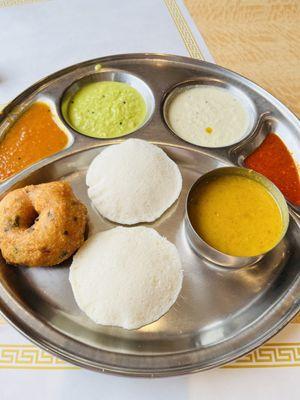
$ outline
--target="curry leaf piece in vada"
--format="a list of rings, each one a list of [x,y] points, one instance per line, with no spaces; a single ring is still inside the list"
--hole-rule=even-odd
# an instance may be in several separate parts
[[[75,196],[70,185],[66,182],[58,181],[36,185],[32,185],[12,191],[6,195],[0,203],[0,246],[3,257],[9,264],[31,266],[51,266],[56,265],[68,258],[83,244],[87,218],[87,209]]]

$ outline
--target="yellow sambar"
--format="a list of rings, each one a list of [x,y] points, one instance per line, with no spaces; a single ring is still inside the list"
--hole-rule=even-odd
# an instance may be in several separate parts
[[[216,177],[203,183],[197,187],[188,206],[189,215],[192,226],[205,242],[216,249],[228,255],[246,257],[251,257],[266,253],[277,244],[283,232],[284,225],[280,208],[274,198],[264,186],[256,181],[240,175],[232,175],[228,174]]]

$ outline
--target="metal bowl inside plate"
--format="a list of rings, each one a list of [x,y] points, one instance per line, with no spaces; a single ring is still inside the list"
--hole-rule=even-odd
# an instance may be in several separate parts
[[[61,104],[61,112],[66,123],[79,133],[89,136],[85,132],[77,130],[72,124],[69,119],[68,110],[69,104],[76,92],[86,85],[95,82],[108,81],[125,83],[133,87],[140,93],[144,100],[146,105],[146,115],[142,125],[137,127],[135,130],[139,129],[147,123],[151,117],[155,106],[155,102],[152,91],[144,81],[137,76],[126,71],[115,69],[100,69],[99,71],[86,75],[72,83],[65,91],[62,97]],[[121,137],[125,137],[133,132],[129,132]],[[105,139],[104,137],[99,139]]]
[[[287,231],[289,223],[289,214],[287,204],[284,197],[277,187],[268,179],[262,175],[252,170],[238,167],[225,167],[223,168],[219,168],[202,175],[192,186],[187,197],[186,206],[186,211],[185,224],[188,240],[192,247],[198,254],[219,265],[231,268],[238,268],[252,265],[260,260],[265,254],[262,254],[250,257],[239,257],[226,254],[221,252],[214,248],[204,241],[194,228],[189,213],[189,205],[196,191],[200,189],[202,184],[221,176],[230,175],[234,175],[243,176],[256,181],[265,187],[267,190],[273,197],[280,209],[283,223],[282,233],[276,244],[268,251],[272,251],[283,239]]]

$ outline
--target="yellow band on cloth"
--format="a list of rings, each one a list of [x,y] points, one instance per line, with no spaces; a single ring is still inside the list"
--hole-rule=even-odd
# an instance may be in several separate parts
[[[29,370],[34,369],[63,370],[78,369],[78,367],[71,365],[64,361],[31,344],[2,344],[0,347],[0,369],[22,369]],[[292,343],[267,343],[249,354],[223,367],[226,369],[251,368],[267,368],[290,367],[300,367],[300,342]]]
[[[44,0],[0,0],[0,7],[6,7],[13,6],[17,5],[22,4],[39,3],[37,2],[46,1]]]

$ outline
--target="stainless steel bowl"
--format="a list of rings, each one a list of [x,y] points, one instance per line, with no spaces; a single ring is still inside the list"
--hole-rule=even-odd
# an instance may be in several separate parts
[[[186,202],[185,228],[189,244],[197,254],[204,257],[214,263],[223,266],[233,268],[238,268],[248,266],[256,263],[266,254],[273,250],[283,239],[287,231],[289,223],[289,214],[286,200],[278,188],[268,179],[264,176],[250,169],[235,167],[226,167],[222,168],[218,168],[203,175],[193,184],[188,194]],[[266,253],[255,256],[248,257],[232,256],[219,251],[211,246],[201,238],[201,236],[197,233],[192,224],[189,213],[189,203],[190,203],[195,191],[203,183],[224,175],[234,175],[243,176],[258,182],[263,185],[274,198],[280,209],[283,222],[283,226],[282,233],[277,243]]]
[[[101,68],[100,70],[84,76],[76,80],[67,88],[63,94],[61,104],[61,111],[65,122],[77,132],[90,137],[91,136],[73,126],[69,119],[68,110],[69,104],[76,92],[86,85],[94,82],[109,81],[125,83],[133,87],[140,93],[144,100],[146,105],[146,115],[143,123],[132,131],[116,137],[124,137],[143,127],[150,119],[153,113],[155,106],[155,100],[151,89],[145,82],[137,76],[126,71],[117,69]],[[97,139],[106,139],[101,137]]]
[[[195,80],[195,79],[182,82],[171,88],[165,96],[165,99],[163,103],[163,117],[166,124],[172,133],[181,138],[182,140],[200,147],[205,147],[213,149],[220,148],[227,148],[235,144],[242,142],[251,134],[258,119],[257,111],[254,103],[246,93],[239,89],[237,85],[206,77],[202,77]],[[202,146],[187,139],[180,134],[174,129],[169,117],[170,106],[179,94],[186,91],[200,86],[205,87],[215,87],[225,89],[235,97],[237,98],[247,113],[249,118],[248,125],[243,135],[232,142],[221,146]]]

